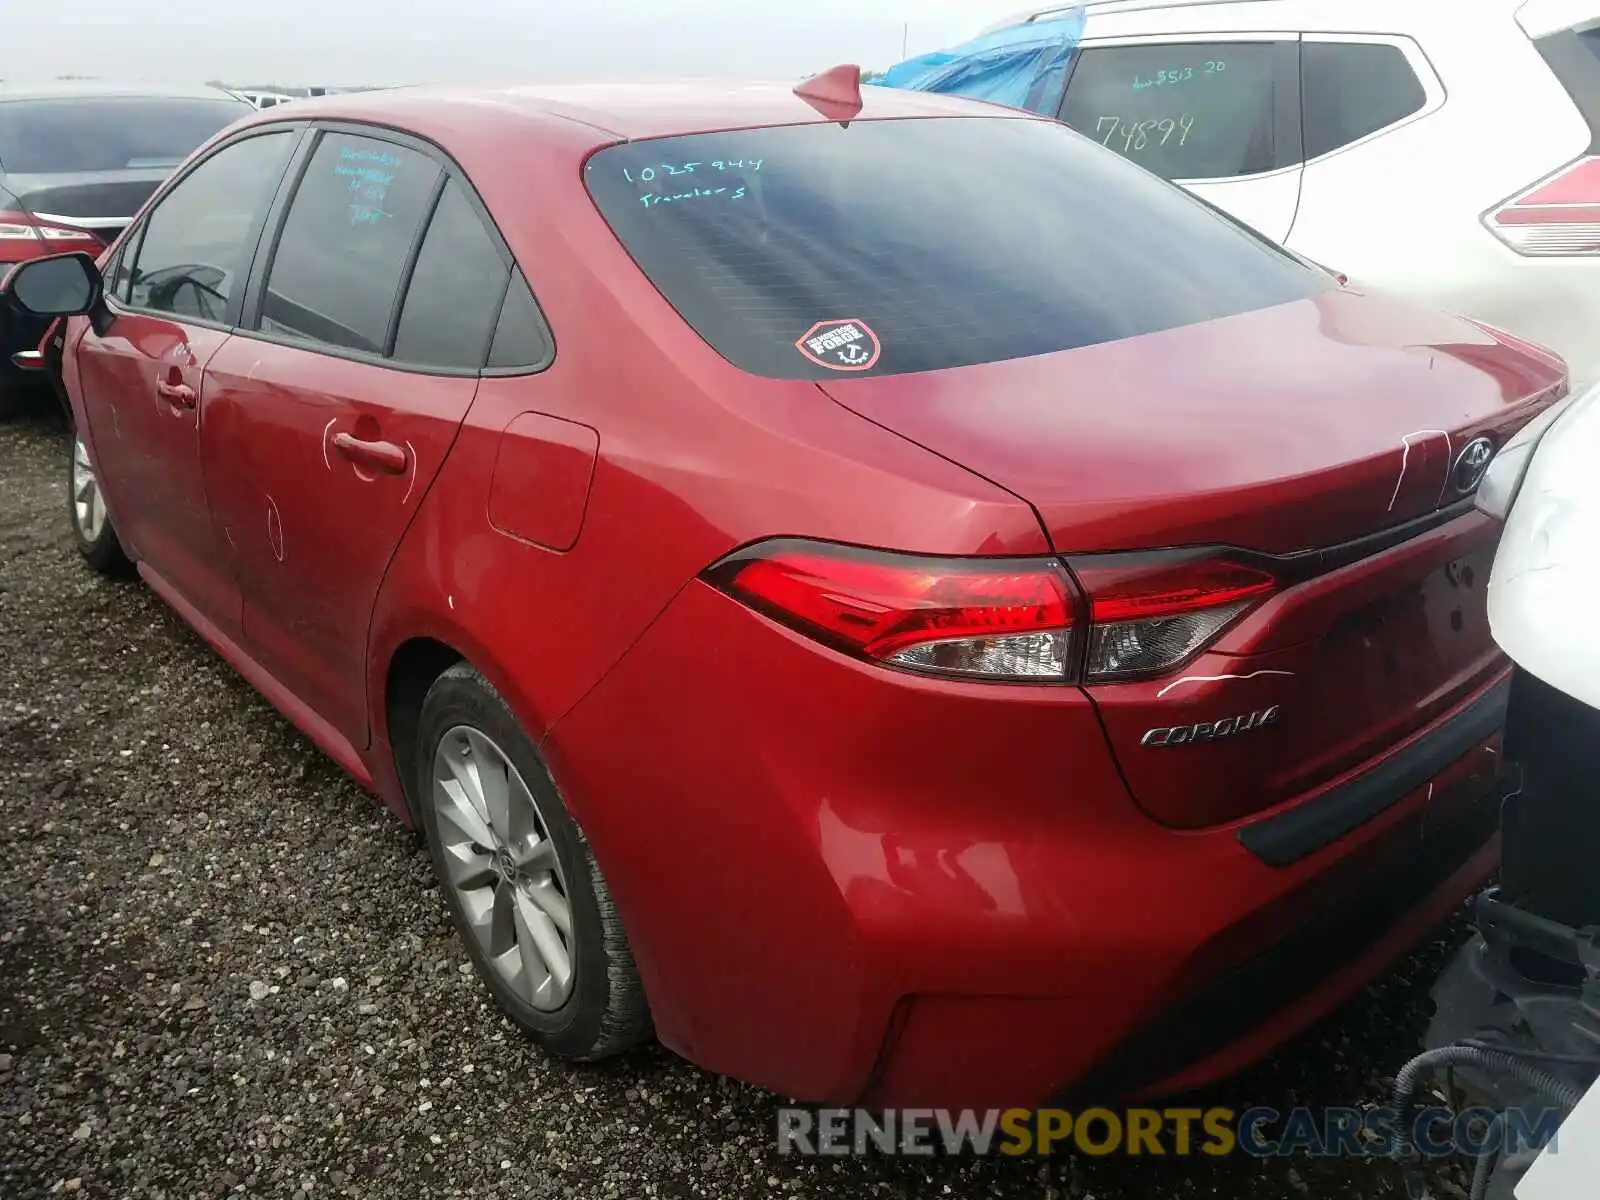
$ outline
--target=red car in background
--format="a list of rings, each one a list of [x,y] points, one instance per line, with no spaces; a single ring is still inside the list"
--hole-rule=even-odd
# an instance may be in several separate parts
[[[204,146],[147,207],[99,271],[82,255],[29,263],[7,289],[36,315],[72,315],[60,370],[76,417],[71,520],[89,563],[109,571],[126,561],[307,735],[425,836],[462,940],[501,1007],[554,1054],[589,1060],[657,1035],[692,1061],[799,1098],[869,1104],[1037,1104],[1068,1089],[1103,1097],[1191,1086],[1237,1068],[1330,1009],[1456,906],[1495,863],[1494,773],[1507,667],[1488,635],[1483,591],[1497,530],[1471,499],[1496,446],[1566,391],[1558,358],[1472,323],[1353,291],[1061,124],[944,96],[856,88],[845,71],[811,88],[753,85],[391,93],[318,99],[260,115]]]
[[[0,82],[0,280],[15,263],[65,251],[98,252],[117,236],[166,176],[200,145],[230,123],[255,111],[246,101],[213,87],[159,87],[73,81],[34,85]],[[0,414],[4,413],[27,376],[12,360],[12,354],[37,348],[44,333],[44,324],[0,304]]]

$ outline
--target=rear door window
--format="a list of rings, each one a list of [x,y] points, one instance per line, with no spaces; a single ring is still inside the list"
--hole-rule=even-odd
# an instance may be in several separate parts
[[[259,238],[262,221],[280,183],[297,133],[287,129],[244,138],[218,149],[177,182],[126,241],[119,263],[131,261],[132,269],[114,274],[109,286],[113,295],[140,309],[214,323],[230,322]]]
[[[1416,113],[1424,107],[1427,99],[1424,87],[1401,49],[1387,44],[1307,41],[1303,43],[1301,59],[1304,154],[1308,160],[1339,149]]]
[[[260,319],[262,332],[377,355],[384,354],[402,280],[442,179],[442,168],[429,157],[396,143],[342,133],[327,133],[320,139],[287,212],[267,279]]]
[[[646,275],[693,328],[729,361],[748,371],[778,378],[828,378],[840,371],[881,374],[926,371],[1064,350],[1219,318],[1315,295],[1329,283],[1279,249],[1169,185],[1053,121],[1003,117],[965,117],[816,124],[632,142],[600,150],[586,164],[587,186],[603,215]]]
[[[1168,180],[1224,179],[1261,173],[1296,161],[1297,155],[1281,152],[1283,103],[1282,42],[1223,43],[1206,41],[1084,48],[1070,79],[1060,116],[1069,126]]]
[[[410,280],[393,351],[395,359],[409,364],[454,369],[479,369],[483,364],[511,272],[461,184],[449,182],[431,219]]]
[[[488,368],[495,371],[515,371],[539,368],[548,364],[554,352],[553,342],[537,304],[521,272],[513,273],[498,320],[487,364]]]

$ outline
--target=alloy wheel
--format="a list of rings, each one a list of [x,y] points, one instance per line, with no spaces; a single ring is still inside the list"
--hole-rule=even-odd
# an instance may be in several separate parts
[[[432,791],[445,876],[474,936],[494,970],[519,997],[540,1011],[558,1010],[573,993],[575,952],[572,915],[565,878],[547,825],[529,788],[502,749],[483,733],[466,725],[447,730],[434,753]]]
[[[92,544],[98,541],[106,521],[106,511],[100,486],[83,440],[80,435],[74,440],[71,480],[74,517],[80,533],[85,542]]]

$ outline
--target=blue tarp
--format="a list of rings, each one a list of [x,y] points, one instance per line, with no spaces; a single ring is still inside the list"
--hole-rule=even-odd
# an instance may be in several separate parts
[[[881,86],[969,96],[1035,112],[1053,115],[1060,101],[1069,64],[1083,34],[1086,18],[1083,9],[1073,9],[1061,16],[1004,29],[945,50],[922,55],[891,67],[876,83]]]

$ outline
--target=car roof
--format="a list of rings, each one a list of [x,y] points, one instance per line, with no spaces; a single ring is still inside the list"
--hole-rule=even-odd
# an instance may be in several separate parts
[[[1052,4],[1021,11],[986,26],[987,33],[1033,21],[1065,16],[1075,8],[1082,8],[1089,20],[1088,37],[1113,36],[1146,31],[1204,31],[1210,28],[1249,30],[1324,30],[1339,29],[1402,32],[1415,21],[1442,18],[1452,20],[1484,18],[1519,9],[1526,0],[1474,0],[1468,5],[1459,0],[1089,0],[1080,4]]]
[[[290,111],[264,110],[279,120],[338,119],[409,126],[424,136],[446,140],[454,129],[469,126],[475,135],[489,122],[506,131],[526,132],[530,126],[554,124],[587,126],[608,142],[769,126],[821,123],[831,120],[793,92],[798,82],[753,82],[714,80],[657,83],[473,88],[406,87],[297,100]],[[1032,116],[977,100],[864,85],[862,110],[856,121],[939,116]]]
[[[205,85],[170,85],[139,83],[123,83],[95,80],[71,80],[30,83],[0,81],[0,102],[23,100],[100,98],[130,99],[139,98],[236,100],[241,104],[247,103],[232,93],[222,89]]]

